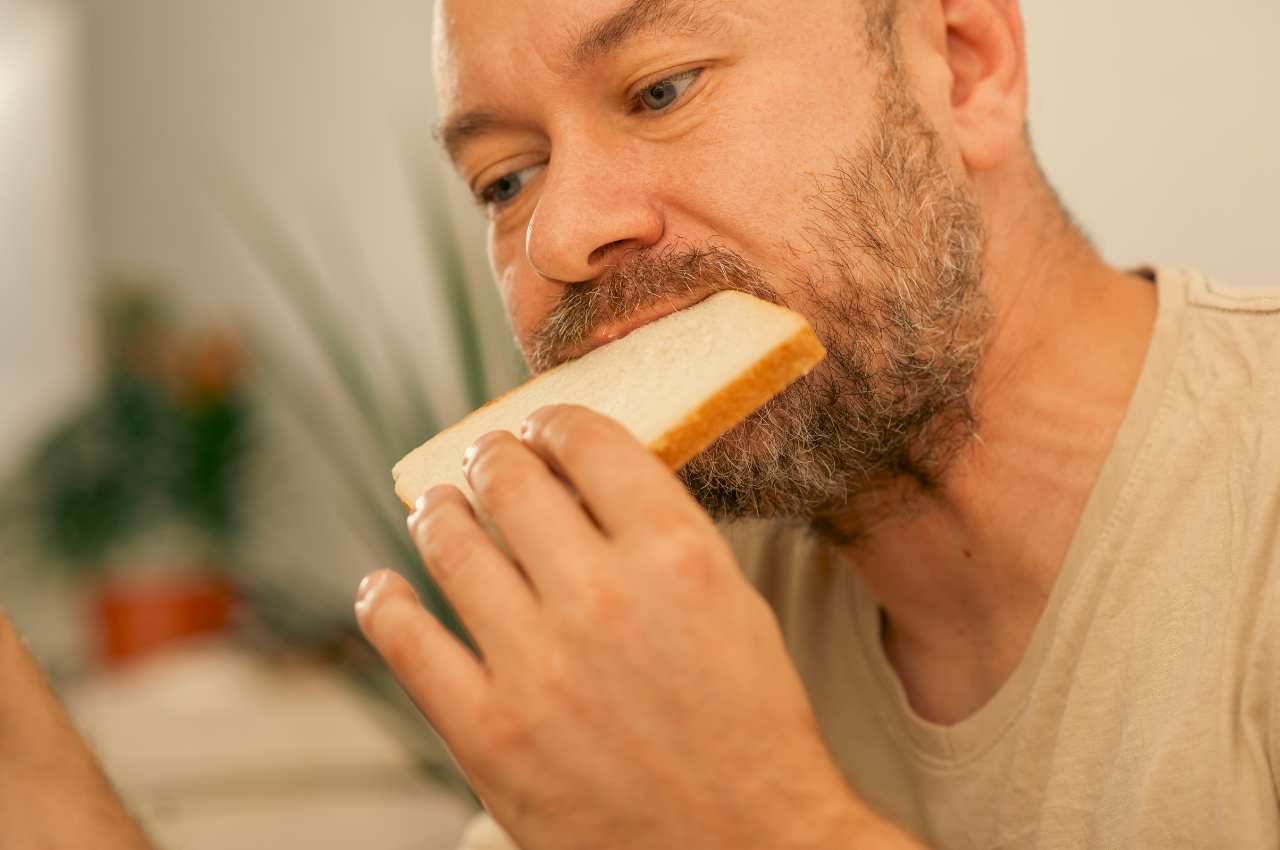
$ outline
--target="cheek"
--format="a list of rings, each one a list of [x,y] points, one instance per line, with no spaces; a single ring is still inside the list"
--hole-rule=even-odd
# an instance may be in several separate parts
[[[494,241],[491,237],[489,253],[491,269],[506,313],[513,331],[522,347],[526,347],[530,338],[545,317],[557,302],[560,290],[534,273],[525,257],[522,240],[518,239]]]
[[[680,174],[667,184],[680,187],[678,204],[705,228],[736,243],[768,267],[779,251],[803,238],[803,229],[814,220],[813,200],[820,177],[837,171],[839,158],[853,154],[869,137],[873,100],[865,78],[854,85],[832,73],[825,79],[802,68],[760,76],[767,81],[735,95],[734,99],[717,105],[717,115],[683,146]]]
[[[523,304],[527,299],[522,289],[520,266],[523,260],[523,251],[513,248],[514,240],[508,237],[496,238],[491,227],[488,250],[490,267],[503,305],[514,332],[520,340],[524,340],[528,332],[528,321]]]

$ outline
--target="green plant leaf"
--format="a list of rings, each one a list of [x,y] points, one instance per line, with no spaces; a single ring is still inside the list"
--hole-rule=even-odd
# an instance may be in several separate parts
[[[380,330],[378,337],[382,342],[383,350],[395,373],[408,409],[406,422],[401,423],[405,432],[400,454],[404,454],[440,430],[441,420],[426,392],[415,363],[412,349],[389,320],[382,301],[374,296],[369,302]]]
[[[402,447],[379,399],[375,384],[346,334],[337,310],[326,295],[321,275],[313,270],[300,249],[270,217],[255,205],[242,198],[227,203],[227,218],[236,233],[280,291],[293,306],[336,374],[385,462],[389,465],[398,459]]]
[[[317,448],[343,480],[347,488],[342,496],[364,520],[363,526],[383,549],[396,557],[426,606],[452,632],[465,640],[469,640],[460,622],[440,591],[422,569],[421,563],[401,521],[394,517],[403,517],[403,511],[390,486],[381,491],[373,488],[365,470],[350,453],[348,442],[301,369],[285,367],[282,354],[268,351],[260,342],[257,347],[262,365],[262,373],[271,381],[273,389],[298,420]]]
[[[426,242],[440,266],[439,282],[449,312],[468,403],[473,409],[481,406],[491,398],[481,344],[481,332],[464,265],[453,230],[439,200],[430,194],[427,168],[413,168],[416,206]]]

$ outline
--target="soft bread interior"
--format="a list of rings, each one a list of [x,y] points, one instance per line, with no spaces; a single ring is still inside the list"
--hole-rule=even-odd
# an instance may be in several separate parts
[[[409,507],[430,487],[451,483],[472,498],[460,464],[465,451],[480,436],[499,429],[516,433],[526,416],[550,404],[579,404],[615,419],[676,469],[823,359],[825,352],[802,315],[737,291],[724,291],[636,330],[622,338],[545,373],[493,401],[442,432],[402,459],[393,469],[397,496]]]

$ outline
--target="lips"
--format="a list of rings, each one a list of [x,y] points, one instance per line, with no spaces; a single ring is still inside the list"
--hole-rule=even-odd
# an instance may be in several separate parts
[[[569,360],[578,358],[601,346],[620,339],[637,329],[680,310],[689,308],[711,296],[715,291],[704,291],[686,297],[647,308],[636,313],[624,321],[598,328],[589,336],[585,343],[569,352],[565,359]]]

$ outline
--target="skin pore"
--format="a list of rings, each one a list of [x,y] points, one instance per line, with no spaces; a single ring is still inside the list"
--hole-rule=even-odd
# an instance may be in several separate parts
[[[1009,676],[1030,639],[1138,377],[1155,315],[1151,284],[1108,268],[1064,215],[1037,167],[1024,131],[1026,83],[1020,20],[1015,0],[903,0],[894,20],[896,76],[886,90],[886,54],[868,43],[878,5],[849,0],[469,0],[441,4],[435,56],[446,146],[490,216],[490,257],[516,336],[536,369],[564,358],[602,327],[662,302],[678,302],[704,286],[742,285],[795,307],[831,338],[842,333],[866,350],[846,371],[871,389],[837,394],[846,405],[916,396],[937,401],[913,380],[950,390],[943,403],[891,410],[893,417],[828,416],[835,424],[857,422],[870,441],[844,443],[855,475],[844,491],[826,489],[812,516],[864,578],[885,611],[884,646],[918,714],[937,723],[956,723],[983,705]],[[897,133],[899,163],[931,178],[905,194],[901,183],[820,188],[849,164],[876,164],[884,132]],[[908,291],[898,303],[928,308],[931,294],[962,294],[929,323],[893,321],[893,311],[866,309],[890,284]],[[861,224],[870,192],[920,201],[914,213],[861,230],[842,226],[841,209]],[[898,276],[874,243],[907,233],[920,261]],[[879,466],[853,463],[896,430],[905,435]],[[897,373],[882,367],[902,351],[935,354]],[[939,224],[978,235],[961,246],[938,234]],[[907,97],[911,121],[886,106],[886,91]],[[973,213],[930,219],[940,200]],[[938,290],[941,270],[956,272],[952,286]],[[842,318],[832,307],[843,302],[856,308]]]

